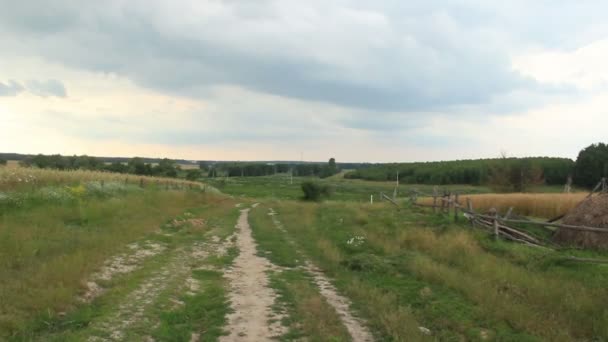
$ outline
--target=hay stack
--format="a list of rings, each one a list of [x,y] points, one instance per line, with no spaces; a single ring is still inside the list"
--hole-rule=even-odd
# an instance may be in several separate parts
[[[583,201],[566,215],[563,220],[563,223],[568,225],[583,226],[601,228],[608,228],[608,193],[604,193],[597,196],[591,197]],[[554,241],[563,245],[575,246],[589,248],[608,249],[608,233],[591,232],[560,228],[554,236]]]

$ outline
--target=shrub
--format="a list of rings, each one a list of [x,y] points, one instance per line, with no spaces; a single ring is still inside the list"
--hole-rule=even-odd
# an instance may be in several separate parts
[[[186,172],[186,179],[191,181],[195,181],[202,177],[202,171],[199,169],[191,169]]]
[[[331,192],[329,186],[309,181],[306,181],[301,184],[302,191],[304,192],[304,199],[311,201],[317,201],[324,197],[329,197]]]

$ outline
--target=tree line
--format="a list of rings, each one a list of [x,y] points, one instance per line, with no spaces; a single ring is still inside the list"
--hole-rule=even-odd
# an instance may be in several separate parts
[[[535,157],[531,158],[509,158],[505,156],[493,159],[463,160],[451,161],[404,163],[379,164],[347,173],[345,178],[381,181],[394,181],[398,178],[401,183],[412,184],[438,184],[442,185],[455,184],[488,185],[503,191],[524,191],[531,186],[543,184],[550,185],[564,185],[571,176],[574,185],[584,187],[592,187],[603,177],[608,177],[608,144],[598,143],[585,148],[580,152],[576,161],[566,158]]]
[[[501,169],[534,168],[541,171],[548,184],[563,184],[570,173],[574,164],[572,160],[564,158],[498,158],[496,159],[462,160],[454,161],[426,162],[404,163],[381,164],[347,173],[345,178],[356,178],[381,181],[395,181],[399,177],[400,182],[415,184],[466,184],[479,185],[487,183],[495,172]]]
[[[83,155],[79,156],[45,155],[40,154],[33,156],[29,156],[20,161],[20,165],[28,167],[36,167],[46,169],[69,170],[88,170],[107,171],[121,173],[127,173],[139,175],[167,177],[176,178],[182,172],[181,168],[175,161],[168,159],[162,159],[157,163],[147,163],[141,158],[137,157],[129,159],[127,163],[116,161],[109,163],[104,162],[101,158]]]
[[[294,176],[305,176],[325,178],[336,174],[340,172],[340,168],[333,157],[326,163],[302,163],[294,164],[290,163],[252,162],[221,162],[212,164],[205,162],[200,162],[200,168],[206,172],[209,177],[249,177],[268,176],[278,174],[291,174]]]
[[[240,162],[200,162],[198,169],[182,170],[181,166],[174,160],[168,159],[158,159],[156,163],[148,162],[149,159],[135,157],[130,159],[120,158],[114,158],[112,162],[105,161],[107,158],[94,157],[85,155],[78,156],[46,155],[39,154],[22,157],[19,163],[23,166],[62,170],[92,170],[134,174],[139,175],[178,178],[185,178],[189,180],[196,180],[202,177],[244,177],[267,176],[282,173],[291,173],[295,176],[308,176],[325,178],[340,172],[334,158],[330,159],[328,163],[304,163],[300,164],[282,163]],[[0,159],[0,165],[6,164],[5,159]]]

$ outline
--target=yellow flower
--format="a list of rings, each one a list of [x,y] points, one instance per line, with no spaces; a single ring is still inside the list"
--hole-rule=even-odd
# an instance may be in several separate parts
[[[68,188],[72,195],[73,195],[76,197],[83,197],[86,192],[86,188],[83,186],[85,185],[80,184],[80,185]]]

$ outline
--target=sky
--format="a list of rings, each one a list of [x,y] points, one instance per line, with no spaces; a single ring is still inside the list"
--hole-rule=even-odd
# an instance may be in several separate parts
[[[332,157],[344,162],[426,161],[497,157],[504,153],[510,156],[554,156],[574,158],[583,147],[607,140],[608,115],[608,1],[525,0],[498,1],[454,0],[403,1],[399,0],[255,0],[123,0],[92,1],[76,0],[0,0],[0,152],[82,154],[101,156],[135,156],[179,158],[197,160],[326,160]]]

